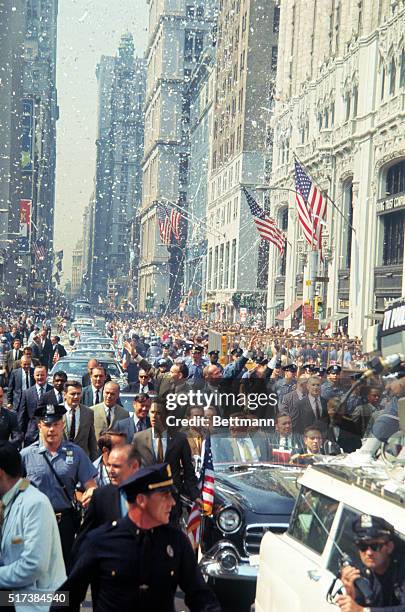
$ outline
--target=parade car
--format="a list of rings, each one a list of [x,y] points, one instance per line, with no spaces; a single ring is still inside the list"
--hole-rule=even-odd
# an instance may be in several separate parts
[[[200,566],[205,578],[216,592],[224,609],[237,610],[249,610],[255,594],[259,550],[261,540],[266,532],[283,533],[288,527],[298,489],[296,484],[298,476],[302,473],[302,468],[266,462],[243,463],[235,452],[233,459],[229,455],[229,439],[214,434],[211,438],[215,475],[215,493],[214,506],[212,515],[203,517]],[[223,461],[221,450],[223,444],[227,445],[227,461]]]
[[[355,544],[355,535],[352,528],[354,522],[359,516],[372,514],[389,522],[395,529],[398,545],[405,548],[405,488],[402,478],[394,468],[375,461],[365,465],[353,465],[348,455],[310,466],[299,480],[301,486],[288,530],[284,534],[266,533],[261,544],[255,608],[255,612],[301,612],[312,609],[318,612],[336,611],[335,597],[341,593],[340,568],[344,553],[356,564],[358,553]]]
[[[68,379],[77,380],[81,382],[83,375],[86,375],[87,369],[88,357],[75,357],[73,352],[71,355],[59,359],[52,369],[49,373],[48,378],[49,383],[51,383],[54,373],[58,371],[64,371],[67,375]],[[118,383],[121,390],[128,385],[127,374],[126,374],[117,360],[112,358],[99,358],[98,360],[110,376],[111,380]]]

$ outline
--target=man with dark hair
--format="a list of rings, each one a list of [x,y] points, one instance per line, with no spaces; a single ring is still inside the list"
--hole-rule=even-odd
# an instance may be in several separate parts
[[[32,483],[49,498],[57,518],[65,563],[68,565],[72,546],[78,527],[78,514],[74,504],[77,486],[79,482],[86,492],[96,487],[95,477],[97,473],[90,460],[79,446],[63,439],[64,427],[63,417],[66,412],[64,406],[47,405],[46,407],[39,407],[37,414],[39,418],[40,441],[35,442],[30,446],[22,450],[22,456],[23,472]],[[88,493],[82,497],[85,504],[90,494]]]
[[[82,390],[82,386],[80,382],[73,380],[68,380],[64,385],[64,404],[66,411],[64,418],[64,438],[80,446],[89,457],[92,462],[97,458],[97,442],[95,433],[94,418],[94,414],[92,410],[81,403]]]
[[[61,585],[66,576],[56,518],[48,498],[27,480],[22,478],[22,468],[21,457],[17,449],[11,443],[0,441],[0,493],[5,520],[3,524],[1,539],[2,563],[0,567],[0,589],[18,593],[20,590],[27,594],[40,591],[52,592]]]
[[[52,350],[52,362],[55,363],[61,358],[67,355],[67,353],[64,347],[60,342],[60,337],[56,335],[52,335],[54,336],[51,336]]]
[[[38,434],[37,421],[35,413],[39,403],[43,403],[43,398],[48,392],[52,390],[52,386],[47,383],[47,368],[43,365],[35,366],[34,373],[35,384],[23,392],[20,404],[17,409],[18,420],[24,446],[28,446],[38,439]]]
[[[3,365],[6,372],[7,379],[10,375],[11,371],[17,367],[17,363],[21,358],[23,354],[21,347],[21,342],[20,338],[15,338],[12,343],[12,349],[6,353],[5,352]]]
[[[64,385],[67,380],[67,374],[63,371],[58,371],[53,374],[52,384],[53,388],[43,396],[42,401],[43,404],[63,404],[63,397]]]
[[[0,441],[8,441],[11,436],[12,440],[11,441],[17,446],[19,446],[21,437],[18,422],[17,416],[14,411],[9,410],[3,406],[4,396],[4,391],[2,387],[0,387]]]
[[[101,403],[103,396],[103,390],[106,380],[106,371],[104,367],[99,364],[92,369],[90,374],[91,384],[83,388],[82,403],[86,406],[90,407]]]
[[[34,369],[32,365],[31,357],[27,355],[23,355],[20,362],[21,367],[13,369],[9,378],[7,392],[7,402],[8,408],[17,410],[19,406],[23,392],[35,384],[34,373]]]
[[[113,425],[113,431],[125,433],[126,437],[127,443],[131,443],[135,434],[149,428],[151,425],[149,417],[149,411],[151,403],[150,395],[141,393],[134,396],[133,401],[133,405],[134,413],[126,418],[120,420]]]
[[[159,464],[138,470],[119,487],[128,499],[128,514],[120,520],[104,525],[88,534],[81,546],[71,573],[59,590],[70,592],[69,610],[79,612],[81,603],[85,597],[90,583],[92,587],[93,606],[95,610],[112,610],[165,611],[174,610],[174,598],[178,585],[185,592],[185,605],[194,612],[217,612],[221,609],[215,597],[203,580],[196,558],[185,534],[168,525],[171,510],[175,503],[173,496],[174,489],[170,466],[166,464]]]

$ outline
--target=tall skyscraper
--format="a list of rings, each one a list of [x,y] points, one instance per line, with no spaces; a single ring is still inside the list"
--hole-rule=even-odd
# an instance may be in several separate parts
[[[117,56],[113,58],[103,56],[97,70],[99,93],[96,185],[90,275],[91,299],[96,302],[109,294],[115,296],[117,304],[128,293],[131,244],[131,228],[140,206],[142,190],[141,163],[143,152],[144,125],[143,116],[145,81],[145,60],[134,57],[134,47],[132,34],[127,33],[122,36]]]
[[[145,114],[145,149],[143,163],[143,194],[140,221],[139,308],[144,311],[152,305],[163,310],[177,307],[182,297],[186,231],[167,248],[160,240],[157,218],[157,205],[166,205],[170,208],[187,209],[187,196],[190,102],[187,89],[192,71],[198,62],[209,36],[216,13],[217,2],[213,0],[183,0],[172,4],[149,0],[149,24],[150,37],[146,53],[147,65],[147,80]]]

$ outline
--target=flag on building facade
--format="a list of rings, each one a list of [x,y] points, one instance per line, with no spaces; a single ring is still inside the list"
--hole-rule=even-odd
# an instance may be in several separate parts
[[[170,222],[172,231],[175,238],[179,243],[180,240],[180,221],[182,216],[180,212],[174,208],[172,208],[170,214]]]
[[[243,191],[250,209],[252,215],[260,236],[264,240],[266,240],[274,244],[279,251],[282,256],[285,249],[285,243],[286,239],[284,234],[277,226],[275,220],[266,213],[260,206],[247,190],[243,186]]]
[[[170,218],[167,210],[165,206],[161,204],[158,204],[157,209],[157,215],[159,230],[160,237],[161,241],[164,246],[170,246],[171,240],[172,231]]]
[[[299,222],[302,228],[305,239],[311,247],[317,247],[321,250],[322,242],[322,227],[325,221],[327,208],[326,200],[319,189],[306,173],[297,159],[295,159],[296,206]]]
[[[204,442],[204,453],[203,464],[200,478],[201,496],[203,503],[203,513],[207,515],[212,514],[214,501],[215,479],[211,446],[211,442],[208,436]],[[200,541],[201,531],[201,510],[198,504],[194,503],[188,519],[187,530],[188,537],[194,549],[198,547]]]
[[[45,258],[45,253],[46,255],[45,249],[44,242],[43,238],[39,238],[39,239],[33,242],[33,249],[36,261],[43,261]]]

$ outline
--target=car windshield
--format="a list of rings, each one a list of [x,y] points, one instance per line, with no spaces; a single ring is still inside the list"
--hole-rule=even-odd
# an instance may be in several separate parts
[[[60,360],[54,367],[50,374],[52,375],[54,372],[62,370],[68,374],[82,376],[87,372],[87,361],[78,360],[78,361],[73,360],[65,361]],[[107,362],[101,361],[101,363],[106,369],[109,375],[113,377],[117,378],[122,376],[122,372],[117,363],[111,362]]]
[[[129,395],[121,394],[120,397],[121,406],[129,412],[133,412],[133,401],[134,395]]]
[[[219,432],[211,436],[211,445],[214,464],[226,463],[236,464],[267,462],[271,460],[268,446],[264,437],[240,433],[233,435]]]

